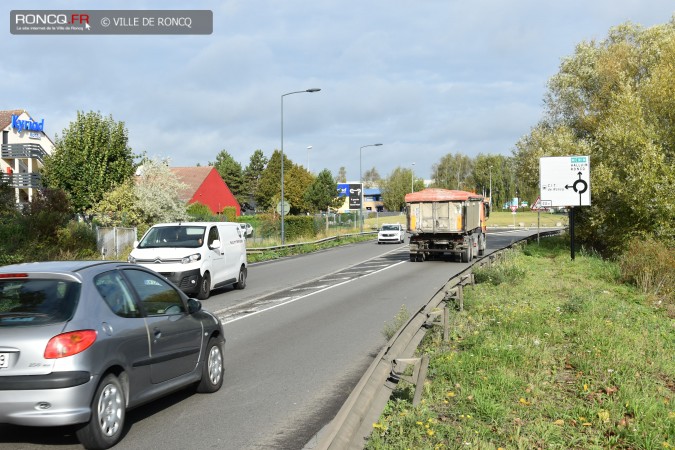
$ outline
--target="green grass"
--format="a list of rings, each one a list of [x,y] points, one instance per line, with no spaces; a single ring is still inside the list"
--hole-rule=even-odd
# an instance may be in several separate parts
[[[538,213],[531,211],[518,212],[514,215],[509,211],[492,211],[487,222],[488,227],[503,226],[514,226],[514,221],[516,227],[536,227],[539,219],[540,226],[544,227],[565,226],[568,224],[568,214],[541,212],[538,220]]]
[[[579,255],[572,262],[563,241],[553,238],[512,253],[499,268],[477,270],[481,283],[465,290],[464,310],[451,319],[451,342],[443,343],[441,329],[431,329],[419,349],[431,357],[422,403],[415,408],[411,404],[413,386],[401,383],[373,430],[367,449],[537,449],[675,449],[675,321],[658,309],[636,288],[621,284],[619,266],[590,255]],[[502,271],[499,276],[484,276],[489,271]],[[504,275],[509,282],[493,282]]]

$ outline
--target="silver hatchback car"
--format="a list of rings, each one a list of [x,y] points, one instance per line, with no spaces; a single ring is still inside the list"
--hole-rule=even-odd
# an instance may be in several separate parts
[[[225,341],[221,322],[212,314],[202,309],[200,301],[189,298],[163,277],[145,268],[121,262],[66,261],[22,264],[0,267],[0,423],[28,426],[56,426],[77,424],[77,437],[87,449],[104,449],[115,445],[121,438],[127,410],[182,388],[194,386],[198,392],[216,392],[223,383],[223,350]]]

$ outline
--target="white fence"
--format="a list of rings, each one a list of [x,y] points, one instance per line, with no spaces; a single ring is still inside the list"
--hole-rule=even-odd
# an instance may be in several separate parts
[[[97,239],[97,247],[103,258],[110,257],[118,258],[125,250],[133,246],[134,241],[137,240],[137,228],[113,227],[96,227]]]

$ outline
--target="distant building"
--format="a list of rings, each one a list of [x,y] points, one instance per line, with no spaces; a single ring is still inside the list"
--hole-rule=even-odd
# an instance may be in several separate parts
[[[187,185],[186,189],[179,193],[179,198],[189,204],[198,202],[209,207],[213,214],[221,214],[224,208],[229,206],[235,207],[237,216],[241,215],[241,209],[239,204],[227,185],[218,172],[213,166],[201,166],[197,167],[178,167],[170,168],[171,172],[183,183]]]
[[[2,132],[2,143],[0,149],[0,179],[14,189],[17,206],[24,206],[32,201],[38,189],[42,187],[41,171],[44,165],[44,158],[54,152],[54,142],[44,133],[45,119],[35,120],[24,110],[5,110],[0,112],[0,128]]]

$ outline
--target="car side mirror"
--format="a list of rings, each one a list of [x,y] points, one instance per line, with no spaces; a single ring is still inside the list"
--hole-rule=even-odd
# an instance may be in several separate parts
[[[217,239],[213,241],[209,246],[210,249],[217,249],[221,247],[221,243],[219,239],[218,241]]]
[[[189,298],[187,304],[188,302],[188,313],[190,314],[194,314],[198,312],[202,309],[202,305],[200,301],[193,298]]]
[[[139,243],[138,239],[137,241],[136,239],[133,243],[133,248],[137,248]]]

